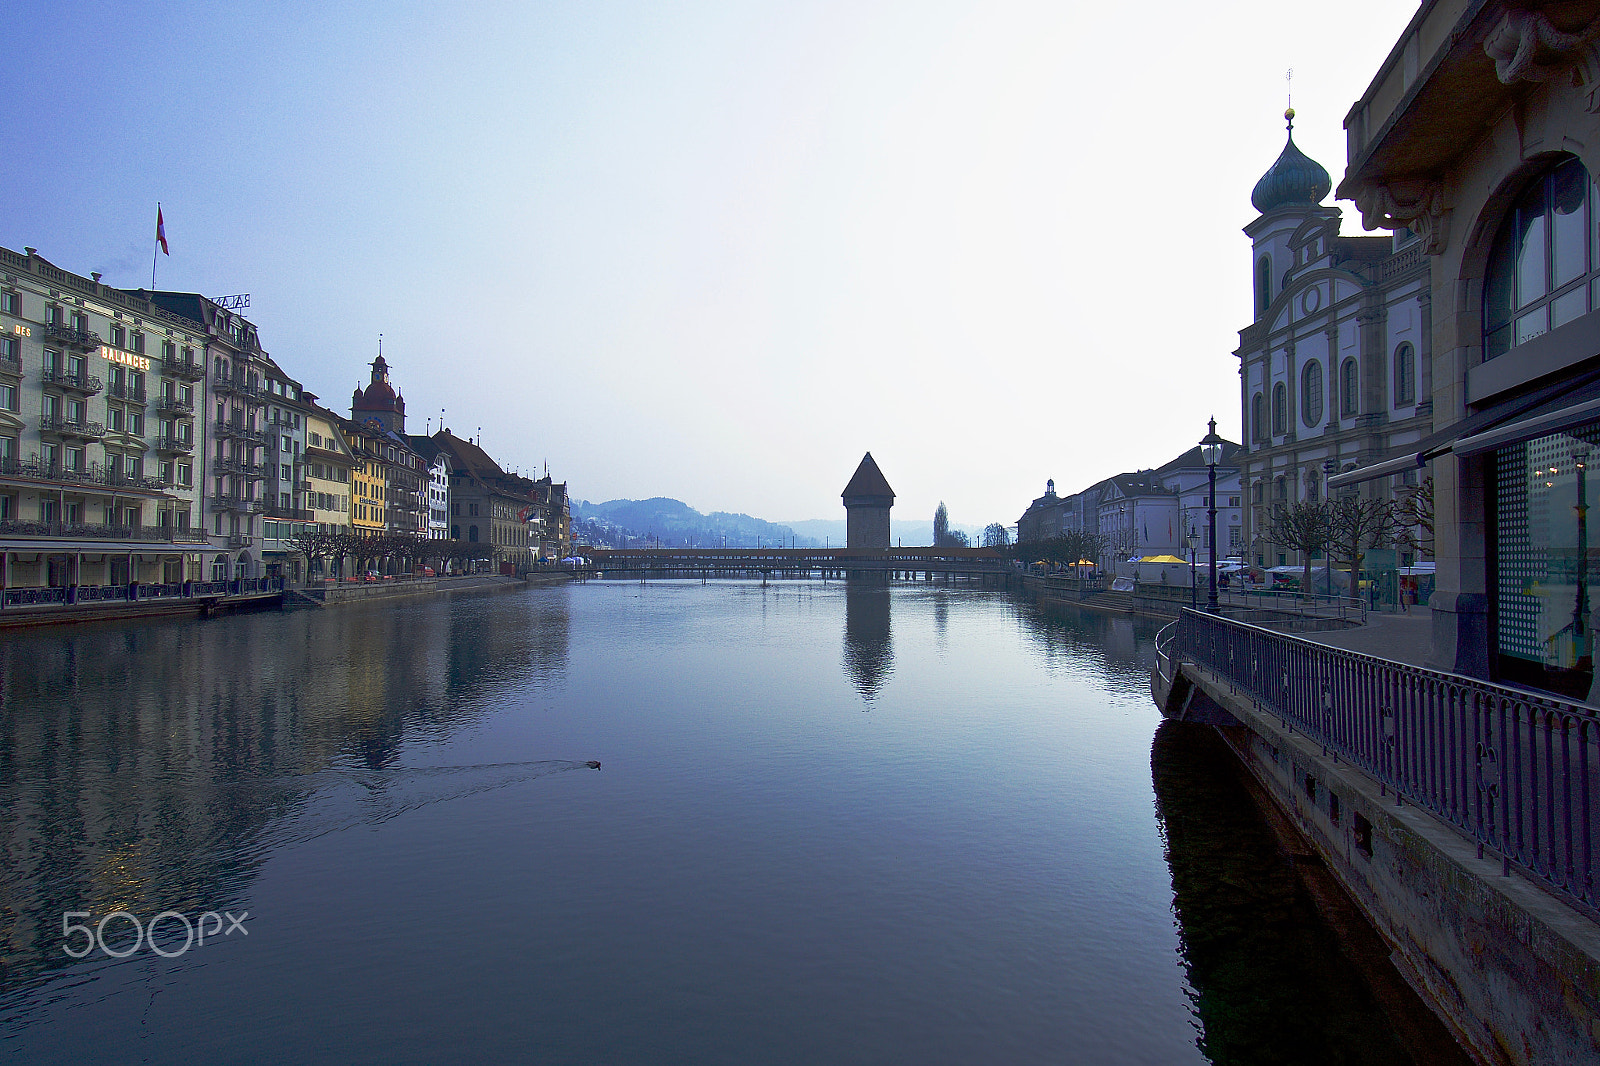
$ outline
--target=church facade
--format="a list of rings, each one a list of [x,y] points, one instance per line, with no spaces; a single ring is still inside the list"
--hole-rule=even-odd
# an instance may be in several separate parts
[[[1244,501],[1239,549],[1249,564],[1267,568],[1303,562],[1291,546],[1273,543],[1269,531],[1275,507],[1326,498],[1328,478],[1419,443],[1433,428],[1429,265],[1418,236],[1402,229],[1391,236],[1342,236],[1340,209],[1321,205],[1332,189],[1328,172],[1293,144],[1293,109],[1285,113],[1290,133],[1281,155],[1255,186],[1251,199],[1259,215],[1244,231],[1250,237],[1255,320],[1240,332],[1239,359],[1243,445],[1237,456]],[[1392,498],[1414,491],[1423,472],[1412,468],[1344,490]],[[1406,565],[1412,560],[1406,546],[1390,544],[1368,555],[1370,564]]]

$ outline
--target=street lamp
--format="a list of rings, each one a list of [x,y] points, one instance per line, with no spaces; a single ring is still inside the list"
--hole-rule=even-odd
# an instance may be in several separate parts
[[[1215,432],[1216,423],[1214,417],[1209,420],[1209,432],[1200,442],[1202,459],[1208,467],[1209,483],[1208,517],[1209,525],[1209,552],[1208,599],[1207,612],[1219,613],[1216,572],[1217,563],[1216,550],[1217,543],[1216,524],[1216,469],[1221,457],[1223,441]]]
[[[1197,608],[1197,571],[1195,567],[1199,536],[1197,531],[1191,523],[1185,538],[1188,546],[1191,566],[1191,609]]]

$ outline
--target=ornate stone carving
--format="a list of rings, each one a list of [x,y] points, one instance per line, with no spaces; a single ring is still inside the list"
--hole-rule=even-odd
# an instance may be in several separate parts
[[[1484,51],[1495,63],[1497,77],[1505,86],[1523,82],[1545,82],[1570,72],[1573,85],[1587,93],[1586,111],[1600,113],[1600,49],[1595,41],[1600,29],[1599,19],[1579,33],[1567,33],[1554,27],[1542,13],[1511,8],[1485,40]]]
[[[1438,181],[1430,179],[1403,179],[1384,184],[1369,185],[1359,191],[1355,198],[1366,229],[1391,229],[1406,227],[1417,233],[1427,254],[1438,255],[1445,249],[1450,210],[1446,207],[1443,188]]]

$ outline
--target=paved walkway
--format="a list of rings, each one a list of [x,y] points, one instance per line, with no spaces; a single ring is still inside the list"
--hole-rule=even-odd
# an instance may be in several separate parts
[[[1432,613],[1425,607],[1415,607],[1406,613],[1392,614],[1368,612],[1366,624],[1349,628],[1315,632],[1294,632],[1295,637],[1354,652],[1428,669],[1440,669],[1433,657]]]

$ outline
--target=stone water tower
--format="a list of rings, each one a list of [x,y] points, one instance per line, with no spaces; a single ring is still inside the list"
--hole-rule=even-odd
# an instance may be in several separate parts
[[[847,512],[847,548],[887,548],[891,545],[890,512],[896,495],[868,451],[841,495]]]

